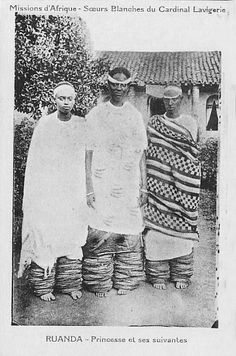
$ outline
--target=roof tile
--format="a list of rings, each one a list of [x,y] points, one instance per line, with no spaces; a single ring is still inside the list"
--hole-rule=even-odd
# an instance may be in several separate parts
[[[200,84],[207,85],[219,84],[220,80],[220,59],[221,55],[219,51],[203,52],[132,52],[104,51],[98,53],[100,57],[107,57],[111,64],[111,68],[117,66],[124,66],[131,71],[132,75],[135,75],[135,82],[149,84],[169,84],[173,83],[184,84]]]

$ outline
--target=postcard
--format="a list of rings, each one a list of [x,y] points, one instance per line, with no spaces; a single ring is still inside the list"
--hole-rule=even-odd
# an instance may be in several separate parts
[[[1,355],[62,355],[125,354],[233,355],[236,349],[235,338],[236,322],[234,265],[236,248],[234,238],[235,192],[236,170],[234,166],[236,101],[235,45],[235,2],[230,0],[163,0],[113,1],[105,0],[0,1],[1,26],[1,102],[2,108],[1,133],[1,287]]]

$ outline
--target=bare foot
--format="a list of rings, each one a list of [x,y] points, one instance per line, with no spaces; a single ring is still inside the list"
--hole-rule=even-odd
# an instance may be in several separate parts
[[[82,292],[79,290],[75,291],[74,291],[70,293],[71,296],[73,300],[76,300],[81,298],[82,296]]]
[[[107,295],[107,293],[105,292],[96,292],[95,295],[100,298],[106,297]]]
[[[44,301],[48,301],[55,300],[55,296],[50,292],[50,293],[45,294],[41,296],[40,295],[40,299]]]
[[[166,290],[166,285],[163,281],[163,283],[155,283],[154,282],[153,287],[160,290]]]
[[[129,291],[124,289],[119,289],[117,292],[118,295],[124,295],[128,294]]]
[[[188,288],[189,284],[188,282],[176,282],[175,287],[178,289],[184,289]]]

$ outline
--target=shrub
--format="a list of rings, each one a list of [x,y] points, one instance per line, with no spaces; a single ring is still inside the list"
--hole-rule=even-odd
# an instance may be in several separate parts
[[[14,193],[13,198],[14,216],[22,216],[22,203],[24,184],[24,179],[26,163],[28,151],[35,124],[35,121],[29,120],[28,116],[25,116],[20,123],[16,124],[14,128]]]
[[[47,107],[50,113],[55,110],[55,105],[52,97],[53,89],[58,82],[63,81],[68,81],[73,84],[77,93],[77,98],[74,109],[75,114],[84,116],[91,107],[95,105],[99,90],[99,79],[108,69],[108,62],[104,59],[94,58],[91,49],[89,35],[85,22],[80,17],[56,16],[41,16],[16,14],[15,25],[15,107],[19,112],[30,113],[37,120],[41,115],[41,109]]]
[[[215,191],[217,186],[217,177],[218,155],[218,148],[219,144],[218,139],[214,138],[209,138],[205,143],[201,144],[200,150],[200,157],[202,174],[201,183],[201,187]]]

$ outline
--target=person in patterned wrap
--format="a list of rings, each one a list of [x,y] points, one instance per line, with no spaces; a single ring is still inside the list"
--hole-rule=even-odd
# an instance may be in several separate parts
[[[166,289],[167,281],[174,282],[177,289],[184,289],[188,287],[193,273],[193,247],[194,241],[198,240],[197,222],[200,182],[200,165],[198,159],[198,149],[197,145],[198,133],[198,121],[191,116],[180,113],[182,97],[182,89],[176,86],[169,86],[165,88],[163,98],[166,110],[165,115],[155,115],[151,117],[148,126],[147,174],[148,202],[144,208],[146,231],[144,238],[144,244],[146,260],[146,272],[148,281],[157,289]]]

